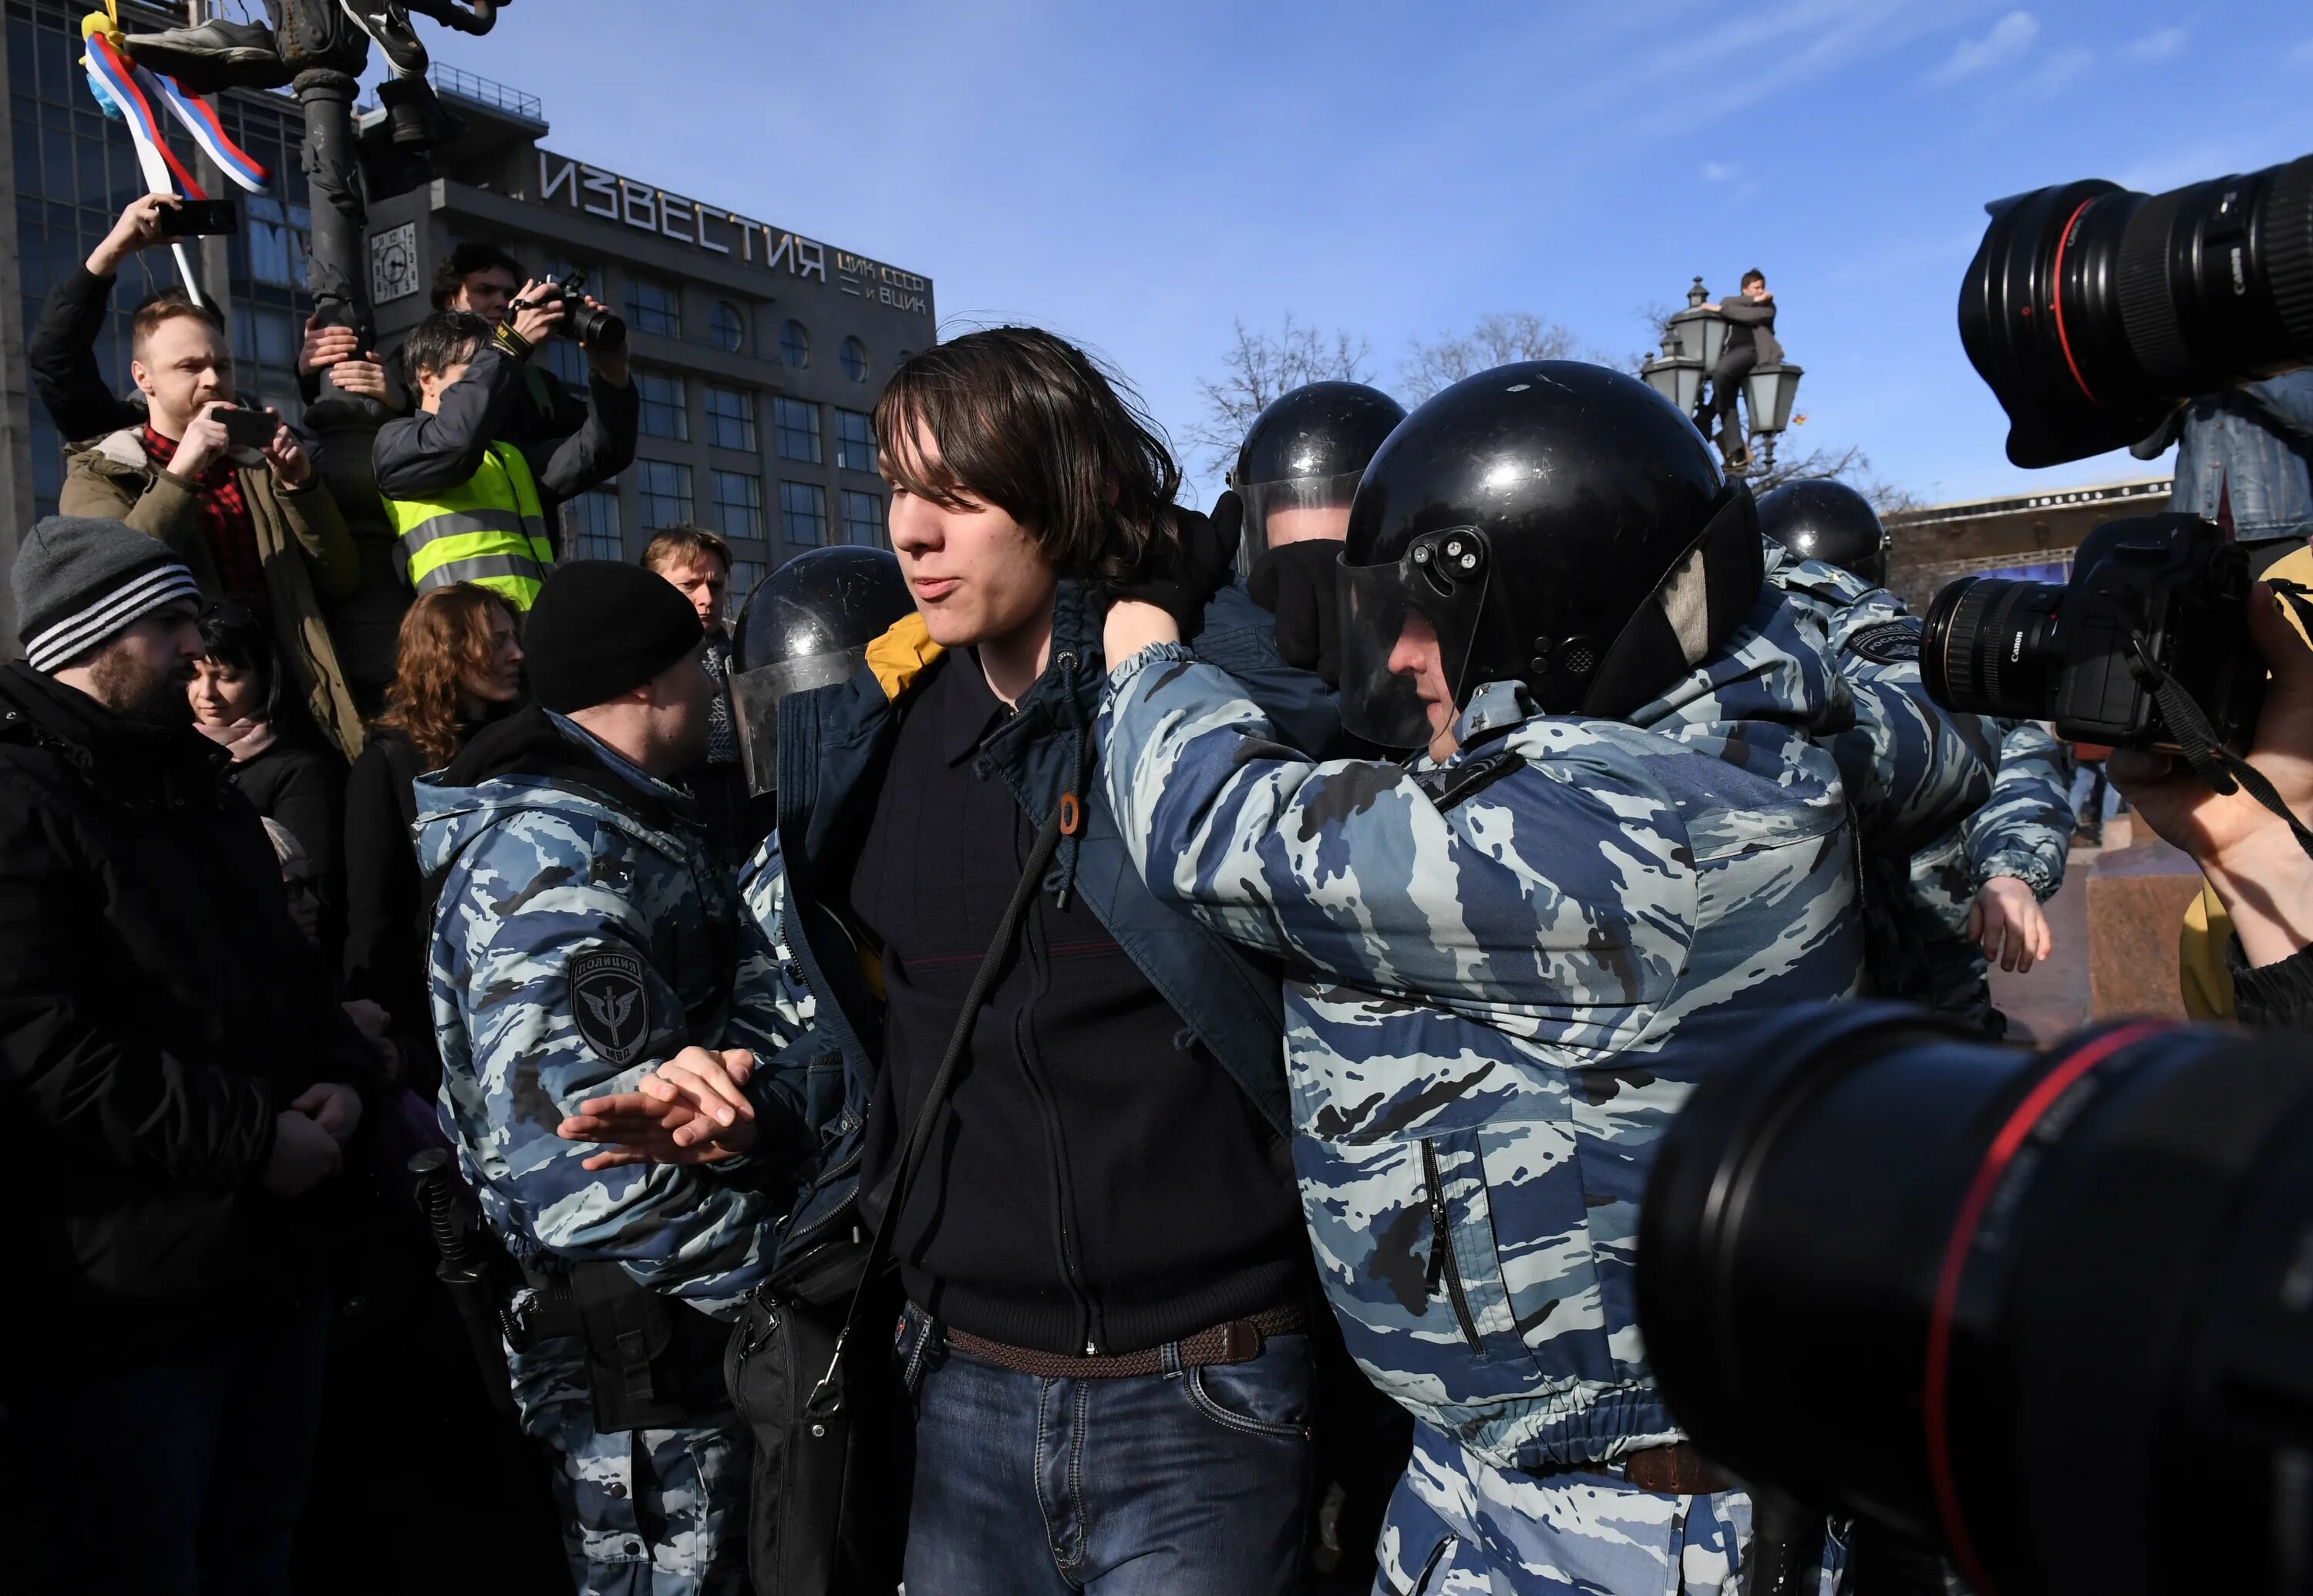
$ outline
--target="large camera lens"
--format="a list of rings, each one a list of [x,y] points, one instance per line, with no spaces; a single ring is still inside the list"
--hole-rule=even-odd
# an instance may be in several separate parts
[[[586,304],[583,300],[573,297],[567,302],[563,330],[584,348],[613,353],[625,347],[627,329],[623,320],[612,313]]]
[[[2151,197],[2092,180],[2034,191],[1987,206],[1992,218],[1962,285],[1959,328],[1969,358],[2010,418],[2008,454],[2018,466],[2047,466],[2129,445],[2150,434],[2178,401],[2313,363],[2313,156],[2246,175],[2227,176]]]
[[[1983,1592],[2128,1592],[2305,1590],[2313,1564],[2313,1080],[2300,1041],[2139,1022],[2088,1033],[2036,1055],[1985,1045],[1926,1010],[1852,1004],[1808,1008],[1709,1042],[1714,1064],[1660,1145],[1642,1206],[1636,1288],[1640,1325],[1664,1396],[1702,1451],[1744,1477],[1946,1551]]]
[[[2043,719],[2048,715],[2062,657],[2054,637],[2055,614],[2065,590],[2062,586],[1987,578],[1957,580],[1940,590],[1930,605],[1922,628],[1920,663],[1922,680],[1931,698],[1948,709],[2012,719]]]

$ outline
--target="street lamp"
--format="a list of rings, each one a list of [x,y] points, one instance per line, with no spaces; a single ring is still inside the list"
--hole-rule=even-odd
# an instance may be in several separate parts
[[[1677,329],[1667,325],[1662,336],[1660,354],[1650,357],[1642,365],[1640,376],[1652,387],[1676,406],[1683,415],[1693,416],[1700,401],[1706,368],[1700,357],[1681,353]]]
[[[1790,426],[1802,368],[1788,362],[1755,367],[1744,379],[1744,395],[1749,416],[1749,430],[1763,439],[1762,471],[1772,473],[1777,438]]]
[[[1678,353],[1699,360],[1705,373],[1714,367],[1724,347],[1728,323],[1714,311],[1702,308],[1710,297],[1700,275],[1694,277],[1687,292],[1687,308],[1670,316],[1668,325],[1678,344]]]

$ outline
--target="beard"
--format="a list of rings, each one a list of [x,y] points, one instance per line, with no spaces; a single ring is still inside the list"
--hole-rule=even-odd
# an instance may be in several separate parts
[[[91,684],[99,701],[122,719],[156,727],[185,727],[192,724],[193,717],[188,689],[193,678],[192,664],[187,661],[159,670],[118,644],[102,651],[90,663]]]

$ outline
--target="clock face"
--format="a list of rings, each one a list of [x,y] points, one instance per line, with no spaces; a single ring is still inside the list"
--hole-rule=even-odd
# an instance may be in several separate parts
[[[406,223],[372,237],[373,303],[383,304],[419,292],[414,224]]]

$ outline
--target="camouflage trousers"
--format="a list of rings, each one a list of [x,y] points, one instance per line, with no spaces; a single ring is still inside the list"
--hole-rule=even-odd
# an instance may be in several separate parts
[[[1376,1596],[1526,1596],[1530,1592],[1579,1592],[1587,1596],[1735,1596],[1751,1529],[1751,1499],[1737,1490],[1707,1495],[1664,1495],[1636,1489],[1612,1475],[1568,1472],[1545,1478],[1497,1468],[1425,1424],[1417,1424],[1414,1455],[1390,1503],[1380,1541]]]
[[[678,1428],[603,1433],[595,1429],[582,1349],[572,1338],[550,1338],[526,1351],[508,1353],[523,1431],[552,1450],[557,1466],[554,1480],[575,1589],[582,1596],[744,1596],[748,1590],[745,1540],[752,1448],[748,1433],[734,1413],[717,1414],[711,1422]]]

